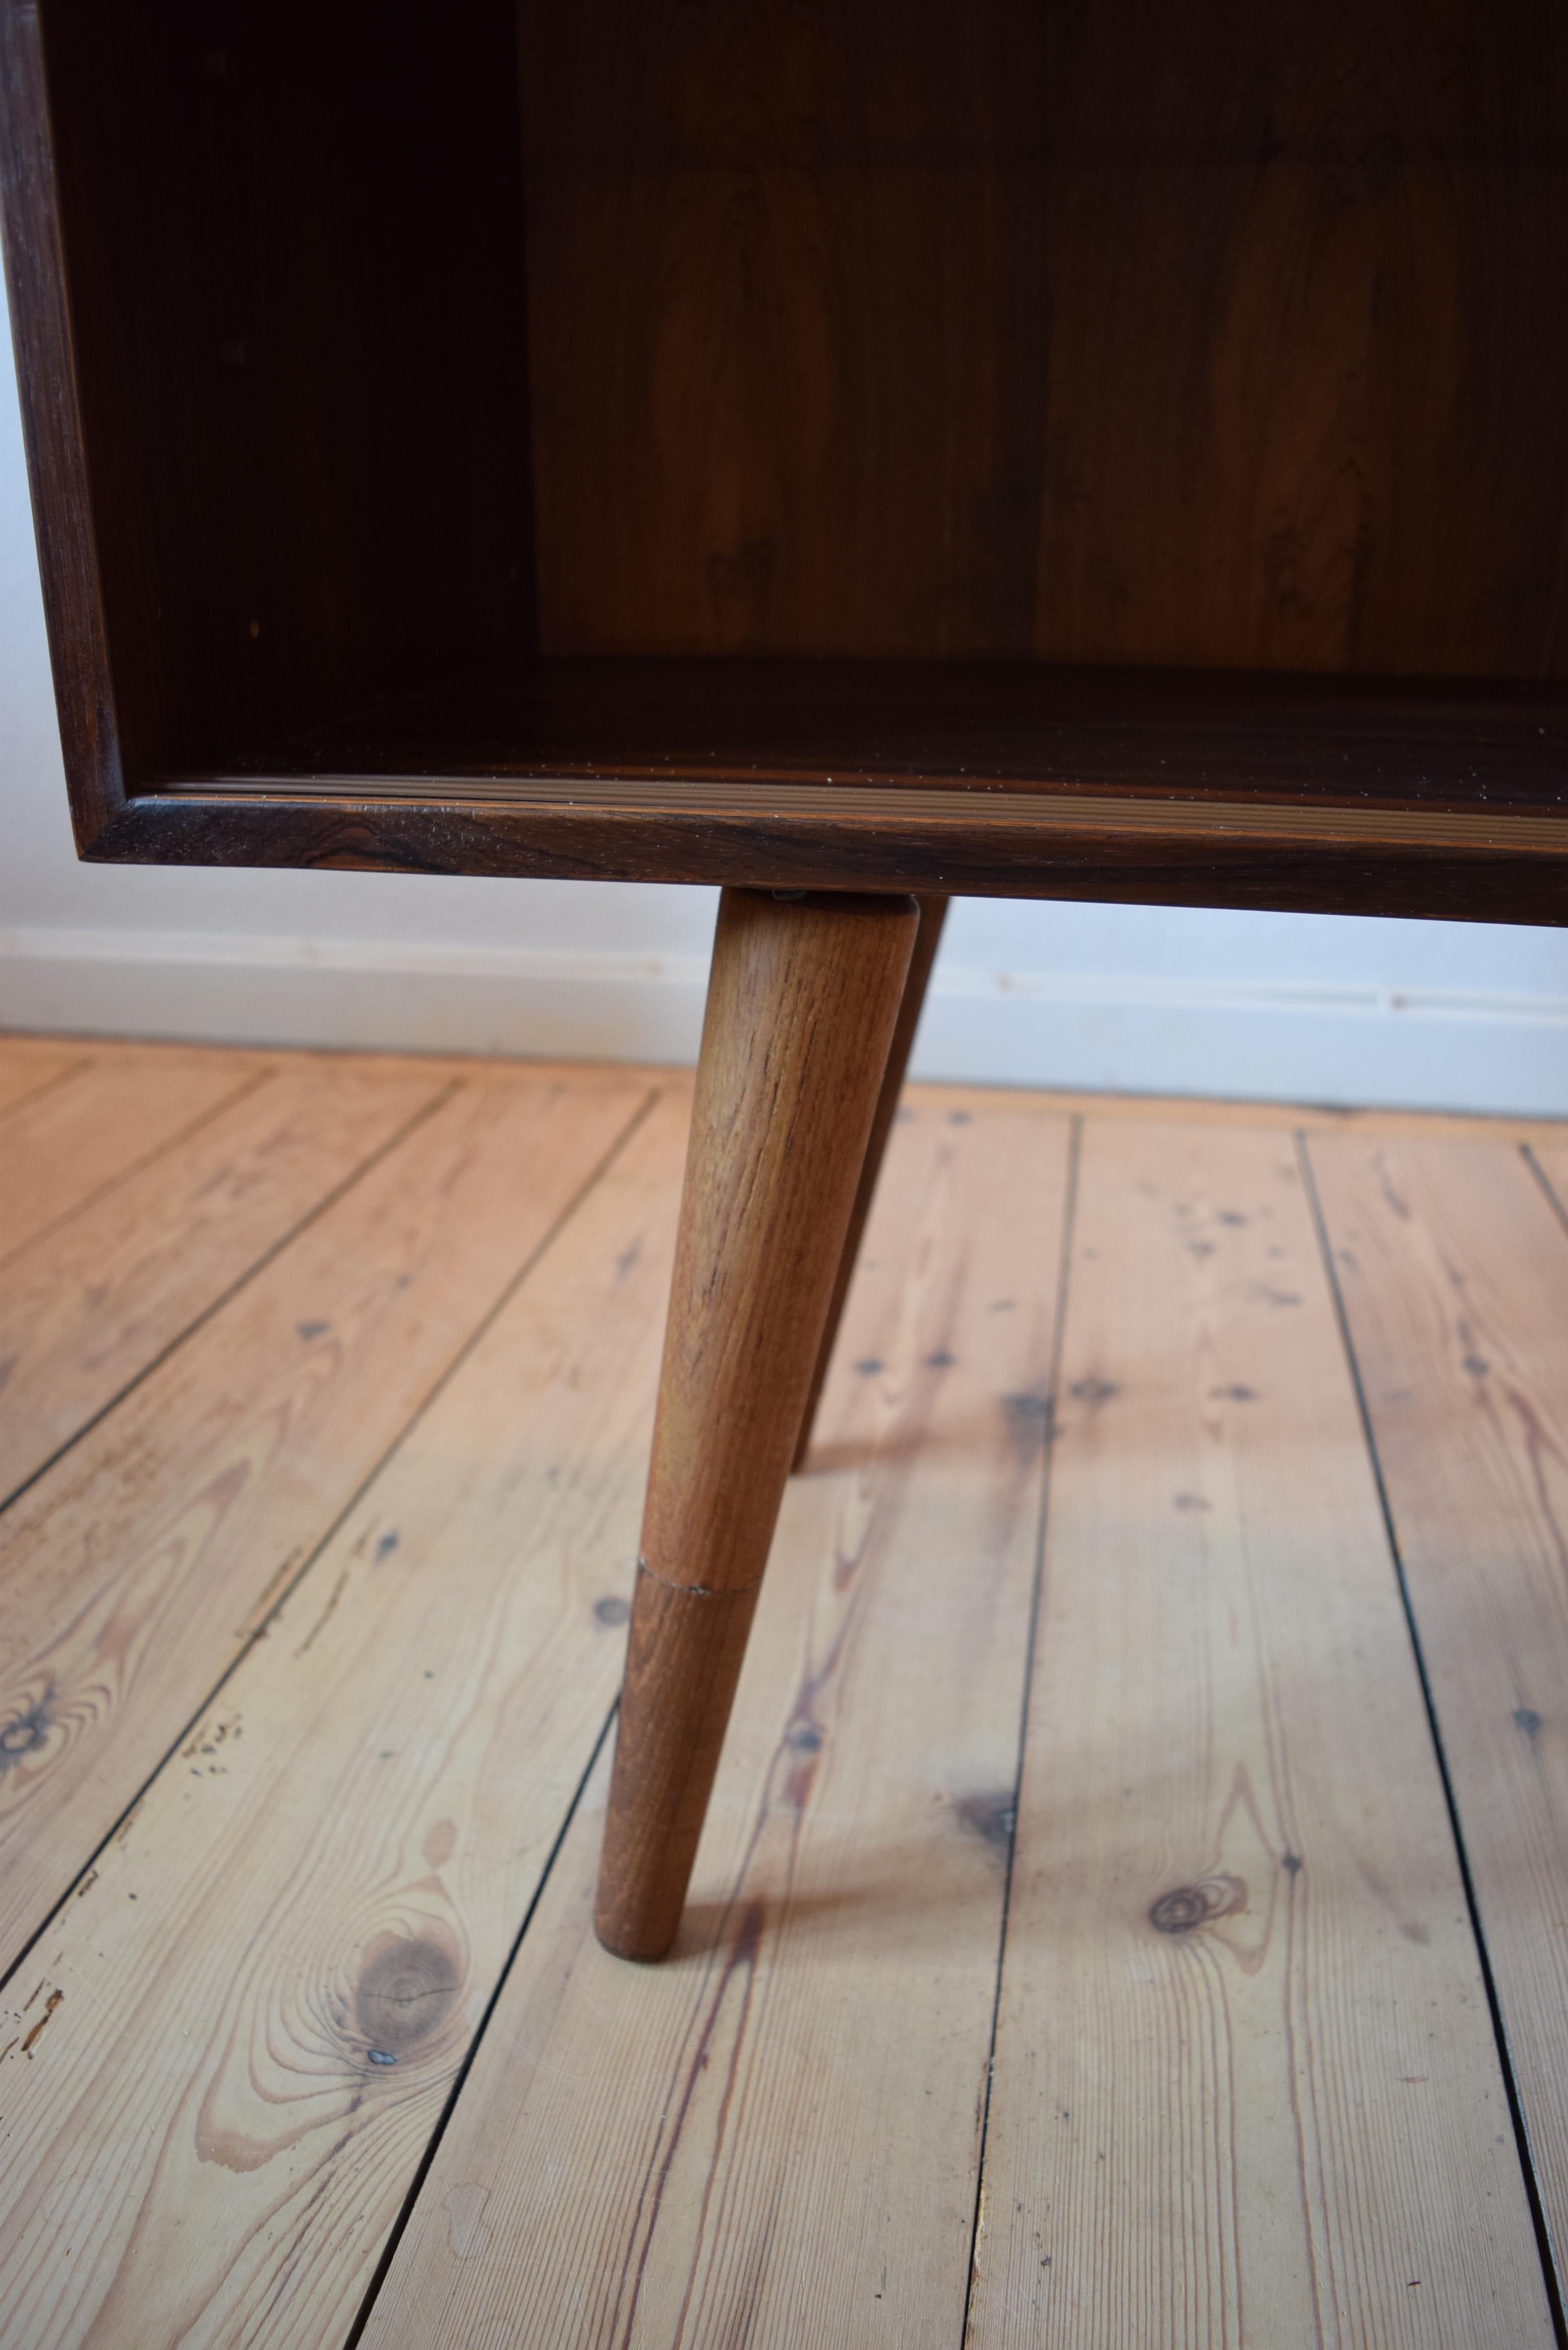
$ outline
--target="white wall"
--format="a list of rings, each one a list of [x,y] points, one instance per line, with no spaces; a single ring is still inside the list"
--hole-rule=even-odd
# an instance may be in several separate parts
[[[182,1037],[678,1060],[694,1054],[713,912],[711,891],[617,885],[79,866],[71,849],[11,369],[0,359],[0,1025]],[[1323,917],[965,900],[954,907],[916,1055],[917,1074],[989,1081],[1568,1114],[1568,931]]]

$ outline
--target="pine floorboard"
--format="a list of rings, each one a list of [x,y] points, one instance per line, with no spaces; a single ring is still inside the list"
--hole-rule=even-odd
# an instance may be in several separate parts
[[[1046,2341],[1085,2350],[1224,2343],[1550,2344],[1551,2328],[1502,2075],[1438,1766],[1328,1284],[1289,1135],[1085,1121],[1039,1627],[1000,2014],[971,2341],[989,2349]]]
[[[213,1049],[152,1053],[128,1046],[123,1053],[100,1049],[54,1083],[40,1087],[14,1105],[0,1130],[0,1263],[11,1263],[26,1246],[139,1166],[149,1164],[194,1131],[220,1107],[236,1099],[270,1072],[268,1062]]]
[[[791,1485],[680,1943],[658,1970],[608,1960],[587,1924],[690,1093],[681,1073],[0,1037],[0,2350],[284,2345],[288,2350],[792,2345],[1563,2344],[1558,2256],[1568,2235],[1568,1131],[1553,1122],[914,1087],[898,1122],[808,1467]]]
[[[615,1078],[576,1087],[543,1076],[507,1087],[416,1085],[423,1107],[398,1143],[38,1479],[0,1521],[0,1966],[9,1966],[173,1746],[502,1295],[647,1098],[647,1086]]]
[[[613,1702],[673,1234],[686,1105],[668,1097],[641,1122],[571,1222],[426,1409],[34,1950],[14,2029],[56,2007],[36,2063],[7,2086],[0,2177],[0,2258],[9,2287],[0,2338],[31,2345],[341,2341],[365,2291]]]
[[[1568,2278],[1568,1238],[1558,1209],[1521,1152],[1484,1142],[1397,1139],[1314,1141],[1311,1159],[1474,1885],[1543,2213],[1560,2278]]]
[[[0,1035],[0,1120],[20,1105],[73,1075],[84,1066],[88,1056],[83,1046],[47,1038]]]
[[[366,2350],[417,2340],[440,2350],[505,2334],[528,2343],[955,2344],[962,2334],[1045,1451],[1045,1421],[1070,1135],[1061,1118],[971,1096],[968,1109],[906,1109],[811,1461],[789,1494],[737,1701],[733,1735],[675,1956],[625,1993],[627,1969],[597,1948],[590,1927],[604,1775],[579,1810],[363,2337]],[[539,2248],[520,2272],[511,2251],[520,2241]]]
[[[432,1092],[429,1082],[303,1066],[265,1071],[202,1121],[179,1149],[135,1169],[13,1253],[0,1270],[0,1500],[11,1495],[67,1443],[402,1130]]]

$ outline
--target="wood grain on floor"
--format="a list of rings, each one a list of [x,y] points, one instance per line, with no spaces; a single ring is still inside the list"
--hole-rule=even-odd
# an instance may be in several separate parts
[[[36,2345],[252,2340],[281,2347],[344,2338],[613,1703],[673,1235],[685,1101],[653,1110],[386,1465],[27,1960],[17,2023],[57,2001],[46,2055],[7,2091],[0,2244],[16,2338]],[[105,2011],[124,2013],[127,2030],[105,2033]]]
[[[1551,2331],[1499,2059],[1436,1759],[1318,1242],[1289,1135],[1088,1122],[1073,1247],[1050,1519],[999,2029],[972,2337],[975,2345],[1204,2345],[1219,2343],[1550,2344]]]
[[[0,1263],[9,1262],[30,1243],[140,1167],[151,1162],[200,1128],[222,1105],[235,1100],[267,1073],[269,1065],[250,1055],[205,1049],[157,1055],[128,1047],[123,1055],[100,1049],[57,1083],[41,1087],[14,1105],[5,1121],[0,1156]]]
[[[523,2342],[886,2344],[961,2337],[1027,1651],[1069,1135],[1064,1121],[999,1107],[904,1114],[810,1467],[790,1491],[737,1701],[734,1727],[676,1954],[626,1995],[627,1969],[595,1945],[590,1923],[604,1787],[579,1810],[366,2334],[366,2350],[415,2341],[450,2350],[513,2324]],[[538,2248],[520,2272],[509,2249],[525,2239]]]
[[[0,1270],[0,1374],[7,1399],[0,1427],[0,1499],[12,1494],[168,1348],[397,1137],[431,1097],[430,1084],[306,1066],[263,1072],[186,1137],[181,1150],[141,1165],[11,1255]]]
[[[0,1035],[0,1118],[86,1066],[90,1054],[85,1045],[39,1037]]]
[[[1551,1124],[912,1088],[896,1132],[807,1471],[790,1488],[680,1943],[661,1969],[611,1961],[591,1939],[591,1890],[691,1090],[680,1074],[0,1037],[0,2346],[405,2350],[1067,2345],[1523,2345],[1563,2339],[1548,2246],[1568,2243],[1568,1764],[1560,1692],[1568,1682],[1568,1145]]]
[[[423,1108],[400,1141],[298,1237],[1,1514],[0,1721],[16,1724],[0,1783],[0,1963],[8,1964],[172,1747],[512,1280],[593,1173],[646,1097],[647,1087],[618,1079],[571,1087],[542,1076],[506,1088],[417,1084]]]
[[[1560,2272],[1568,2262],[1568,1232],[1523,1156],[1486,1143],[1345,1139],[1313,1143],[1310,1156],[1435,1707],[1512,2059],[1545,2220]]]

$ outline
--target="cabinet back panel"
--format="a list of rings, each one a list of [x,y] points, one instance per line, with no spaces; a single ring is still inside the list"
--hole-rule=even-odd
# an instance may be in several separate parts
[[[522,0],[520,28],[541,645],[547,650],[954,655],[1516,677],[1563,674],[1568,521],[1568,16],[1550,0],[1392,0],[1373,11],[1295,0],[1262,11],[1245,0],[702,0],[651,10],[619,0]]]

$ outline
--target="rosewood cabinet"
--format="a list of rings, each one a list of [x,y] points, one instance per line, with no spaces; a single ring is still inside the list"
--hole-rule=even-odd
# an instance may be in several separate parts
[[[1568,921],[1568,16],[1550,0],[1178,5],[1172,0],[0,0],[6,254],[62,733],[78,848],[94,860],[328,866],[724,884],[632,1638],[600,1926],[614,1948],[654,1956],[672,1935],[781,1490],[808,1420],[947,895],[960,892]]]

